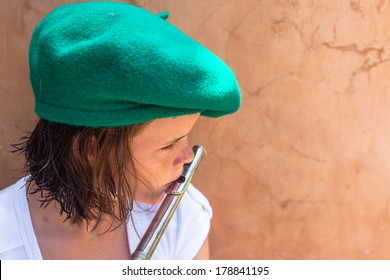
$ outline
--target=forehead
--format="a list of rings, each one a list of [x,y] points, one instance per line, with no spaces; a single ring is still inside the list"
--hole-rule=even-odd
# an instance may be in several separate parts
[[[167,142],[176,138],[184,136],[189,133],[199,117],[199,114],[193,114],[172,118],[172,117],[153,120],[142,128],[140,132],[133,138],[133,144],[158,144]]]

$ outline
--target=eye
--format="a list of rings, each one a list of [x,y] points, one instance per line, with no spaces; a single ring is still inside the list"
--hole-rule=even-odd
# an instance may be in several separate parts
[[[173,149],[175,144],[174,142],[173,144],[171,144],[165,147],[161,148],[162,151],[168,151]]]

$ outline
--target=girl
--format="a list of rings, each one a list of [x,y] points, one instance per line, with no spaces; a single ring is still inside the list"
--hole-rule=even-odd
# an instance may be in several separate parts
[[[229,67],[209,51],[166,21],[167,12],[156,15],[128,4],[111,2],[88,2],[61,6],[54,10],[39,23],[33,33],[29,51],[30,78],[35,98],[35,110],[40,119],[34,130],[14,147],[26,157],[26,176],[0,193],[0,259],[129,259],[164,197],[165,190],[182,174],[183,165],[192,161],[194,153],[188,143],[188,135],[200,116],[217,117],[237,111],[241,101],[236,79]],[[210,225],[211,209],[207,200],[192,184],[186,192],[154,254],[152,259],[208,259],[209,253],[207,237]]]

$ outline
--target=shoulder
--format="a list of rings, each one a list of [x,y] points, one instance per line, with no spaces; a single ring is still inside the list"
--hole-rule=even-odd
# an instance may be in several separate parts
[[[22,179],[14,184],[0,191],[0,259],[12,259],[25,258],[23,255],[24,251],[22,238],[20,234],[19,225],[19,221],[17,209],[18,194],[24,190],[25,179]]]
[[[1,229],[4,229],[3,225],[7,225],[13,222],[16,222],[15,199],[15,197],[17,194],[18,189],[23,187],[23,185],[22,181],[18,181],[18,182],[1,190],[0,191],[0,224],[2,225]]]

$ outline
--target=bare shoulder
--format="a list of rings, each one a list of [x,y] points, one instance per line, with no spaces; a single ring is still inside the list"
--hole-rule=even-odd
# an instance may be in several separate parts
[[[209,243],[208,236],[200,249],[194,258],[194,260],[209,260],[210,258]]]

